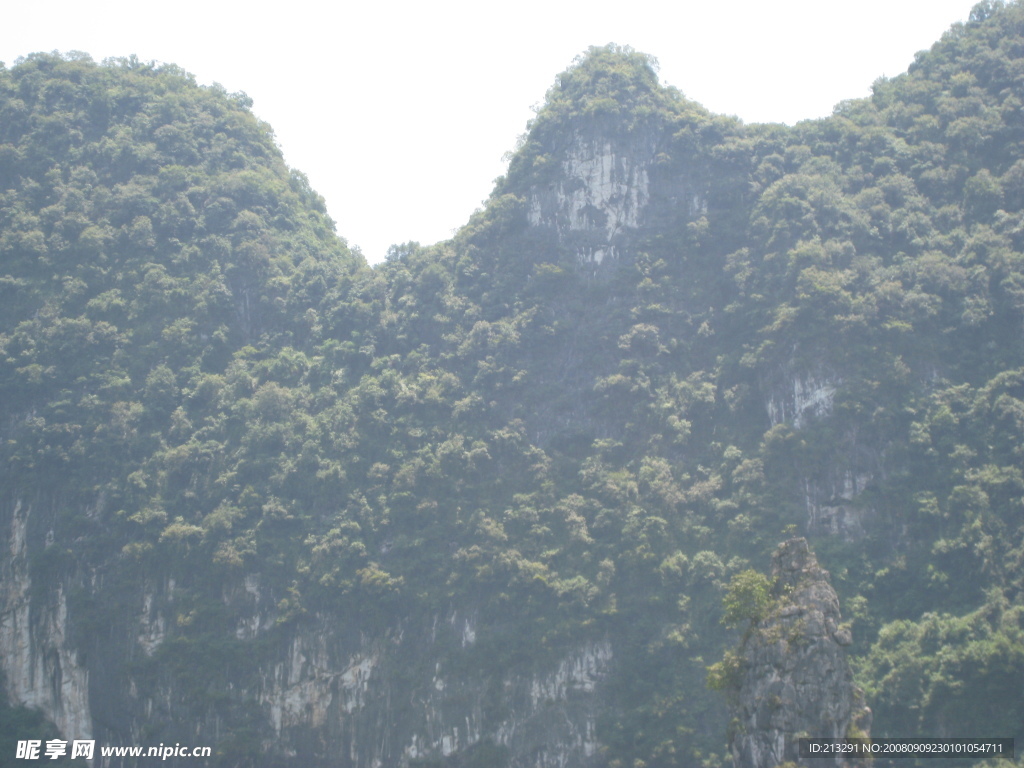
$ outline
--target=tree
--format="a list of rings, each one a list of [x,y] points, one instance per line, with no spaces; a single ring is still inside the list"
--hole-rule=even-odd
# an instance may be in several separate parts
[[[734,575],[731,579],[723,600],[724,613],[721,622],[727,626],[736,626],[748,621],[752,625],[765,618],[769,612],[772,604],[770,580],[758,571],[748,569]]]

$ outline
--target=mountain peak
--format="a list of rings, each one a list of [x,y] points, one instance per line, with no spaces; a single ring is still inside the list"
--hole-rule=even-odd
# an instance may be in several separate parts
[[[610,44],[603,46],[592,46],[577,58],[566,71],[557,76],[555,83],[547,93],[545,106],[541,111],[541,115],[554,112],[586,115],[627,113],[641,106],[655,108],[663,106],[665,93],[658,80],[656,59],[650,55],[635,51],[631,47]]]
[[[596,269],[609,258],[615,262],[630,252],[644,224],[651,220],[652,188],[659,191],[655,197],[673,208],[672,216],[690,219],[706,210],[705,184],[693,170],[694,148],[677,140],[679,134],[711,118],[704,109],[686,99],[674,88],[662,86],[658,80],[656,59],[629,47],[611,44],[589,49],[558,77],[510,164],[509,176],[498,192],[511,192],[525,200],[528,223],[534,228],[554,233],[559,251],[570,253],[581,266]]]

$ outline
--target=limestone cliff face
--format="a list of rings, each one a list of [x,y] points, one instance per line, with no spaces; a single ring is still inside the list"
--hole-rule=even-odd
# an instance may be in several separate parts
[[[598,266],[607,258],[615,258],[625,239],[640,226],[650,195],[650,169],[658,137],[653,131],[646,131],[633,136],[579,130],[574,132],[559,161],[561,171],[556,182],[532,188],[528,203],[528,216],[531,226],[553,229],[560,242],[575,248],[577,260],[582,264],[590,263]]]
[[[451,760],[486,745],[511,766],[545,768],[587,766],[598,747],[595,735],[600,683],[612,658],[608,642],[585,643],[551,664],[492,677],[476,672],[459,657],[471,654],[476,620],[456,610],[444,617],[437,617],[430,628],[405,623],[377,638],[363,637],[357,645],[347,645],[338,629],[338,617],[321,616],[304,629],[293,632],[275,662],[265,665],[254,694],[270,728],[265,730],[264,750],[312,764],[331,754],[348,766],[405,766],[418,760]]]
[[[598,272],[630,257],[638,241],[652,234],[651,226],[661,229],[669,222],[692,221],[707,212],[707,181],[701,172],[685,163],[668,163],[666,153],[672,139],[670,126],[654,121],[627,129],[613,121],[595,120],[568,126],[559,141],[534,161],[533,179],[526,193],[526,215],[530,228],[552,234],[559,247],[573,254],[578,265]]]
[[[89,704],[89,673],[81,663],[70,636],[72,632],[68,619],[67,589],[62,585],[52,590],[34,590],[29,565],[30,556],[43,554],[51,544],[46,532],[32,525],[32,506],[19,500],[14,503],[6,520],[0,518],[8,535],[0,541],[0,659],[7,681],[9,698],[18,703],[44,712],[62,733],[81,734],[76,738],[91,739],[92,725]],[[34,533],[40,540],[36,552],[32,552],[29,545]]]
[[[774,607],[769,615],[751,629],[740,650],[743,671],[733,716],[738,721],[730,743],[735,768],[773,768],[781,763],[797,759],[799,737],[844,738],[853,722],[866,731],[870,718],[854,685],[844,649],[852,640],[849,629],[842,626],[838,598],[830,584],[828,572],[821,568],[804,538],[795,538],[781,544],[773,556],[772,568]]]
[[[807,513],[806,530],[811,535],[837,536],[847,540],[860,540],[871,526],[874,510],[862,503],[861,495],[879,475],[882,461],[880,448],[862,439],[856,423],[843,423],[836,431],[836,437],[830,445],[831,460],[816,468],[801,468],[802,480],[798,493],[802,496]],[[761,383],[768,420],[772,427],[786,423],[795,430],[806,429],[833,419],[837,394],[844,385],[844,377],[826,365],[822,364],[815,368],[784,367],[765,376]]]
[[[256,572],[222,588],[221,603],[236,625],[234,652],[252,663],[244,670],[207,668],[193,657],[184,669],[173,627],[184,619],[181,586],[171,578],[150,577],[129,587],[108,573],[85,576],[68,567],[42,584],[32,584],[32,562],[40,563],[52,545],[46,533],[54,511],[46,504],[18,500],[0,506],[0,658],[11,701],[40,710],[67,739],[94,739],[103,746],[155,745],[158,741],[218,745],[222,732],[242,728],[254,742],[245,745],[285,765],[367,768],[453,761],[474,750],[490,750],[500,764],[520,768],[584,768],[594,764],[599,747],[596,724],[603,698],[601,686],[612,662],[612,645],[605,639],[582,643],[545,662],[484,673],[476,646],[477,618],[472,608],[456,607],[425,620],[397,619],[393,626],[376,634],[351,630],[345,616],[320,613],[282,625],[275,595]],[[119,591],[120,612],[100,617],[90,609],[104,592]],[[196,691],[217,690],[217,696],[200,706]],[[84,633],[80,627],[109,619],[100,632]],[[165,724],[158,734],[153,723]]]

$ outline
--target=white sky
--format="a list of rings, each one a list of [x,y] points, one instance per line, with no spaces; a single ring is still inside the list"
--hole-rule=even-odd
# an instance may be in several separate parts
[[[254,99],[254,112],[272,125],[289,165],[304,171],[325,199],[340,234],[359,247],[371,262],[381,261],[389,244],[415,240],[427,245],[450,236],[488,196],[494,179],[504,173],[503,154],[511,149],[554,79],[588,46],[616,42],[658,57],[661,79],[713,111],[738,116],[747,122],[794,122],[829,114],[838,101],[867,95],[875,78],[903,73],[917,51],[931,46],[953,22],[966,20],[974,0],[735,0],[715,3],[708,0],[619,0],[519,0],[503,5],[437,0],[432,3],[399,1],[240,3],[214,0],[147,3],[136,0],[51,0],[5,4],[0,38],[0,60],[11,66],[19,56],[38,51],[85,51],[96,60],[135,53],[140,59],[177,63],[204,84],[219,82],[230,91],[244,91]]]

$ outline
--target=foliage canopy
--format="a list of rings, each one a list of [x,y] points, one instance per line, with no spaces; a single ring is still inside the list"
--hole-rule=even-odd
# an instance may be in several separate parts
[[[1019,693],[1006,682],[1024,677],[1020,624],[1024,557],[1024,124],[1021,120],[1024,5],[983,2],[901,75],[876,82],[870,98],[842,103],[832,117],[785,128],[716,117],[658,83],[653,60],[624,47],[593,48],[556,82],[490,201],[448,243],[399,246],[374,270],[341,240],[304,176],[285,167],[269,128],[250,113],[247,96],[201,87],[175,67],[37,54],[0,73],[0,477],[2,512],[31,506],[29,574],[39,594],[65,588],[82,658],[127,658],[132,633],[108,643],[97,627],[122,627],[147,592],[174,580],[167,639],[135,673],[143,699],[173,688],[180,712],[225,723],[223,742],[264,727],[250,700],[225,698],[226,680],[245,690],[294,633],[328,615],[371,635],[463,609],[478,617],[474,649],[459,658],[491,677],[546,665],[584,641],[608,638],[616,652],[599,731],[608,765],[715,766],[722,764],[725,705],[704,687],[707,663],[735,641],[733,627],[765,615],[769,584],[752,569],[794,525],[811,536],[855,625],[852,652],[879,730],[893,736],[949,733],[993,721],[1020,738]],[[559,175],[566,134],[581,129],[659,138],[651,186],[684,176],[699,191],[699,205],[671,204],[634,233],[629,252],[601,274],[580,266],[571,247],[528,225],[528,198]],[[224,595],[255,577],[264,596],[257,607]],[[150,727],[167,744],[186,732],[171,718]],[[265,619],[255,640],[238,629],[254,609]]]

